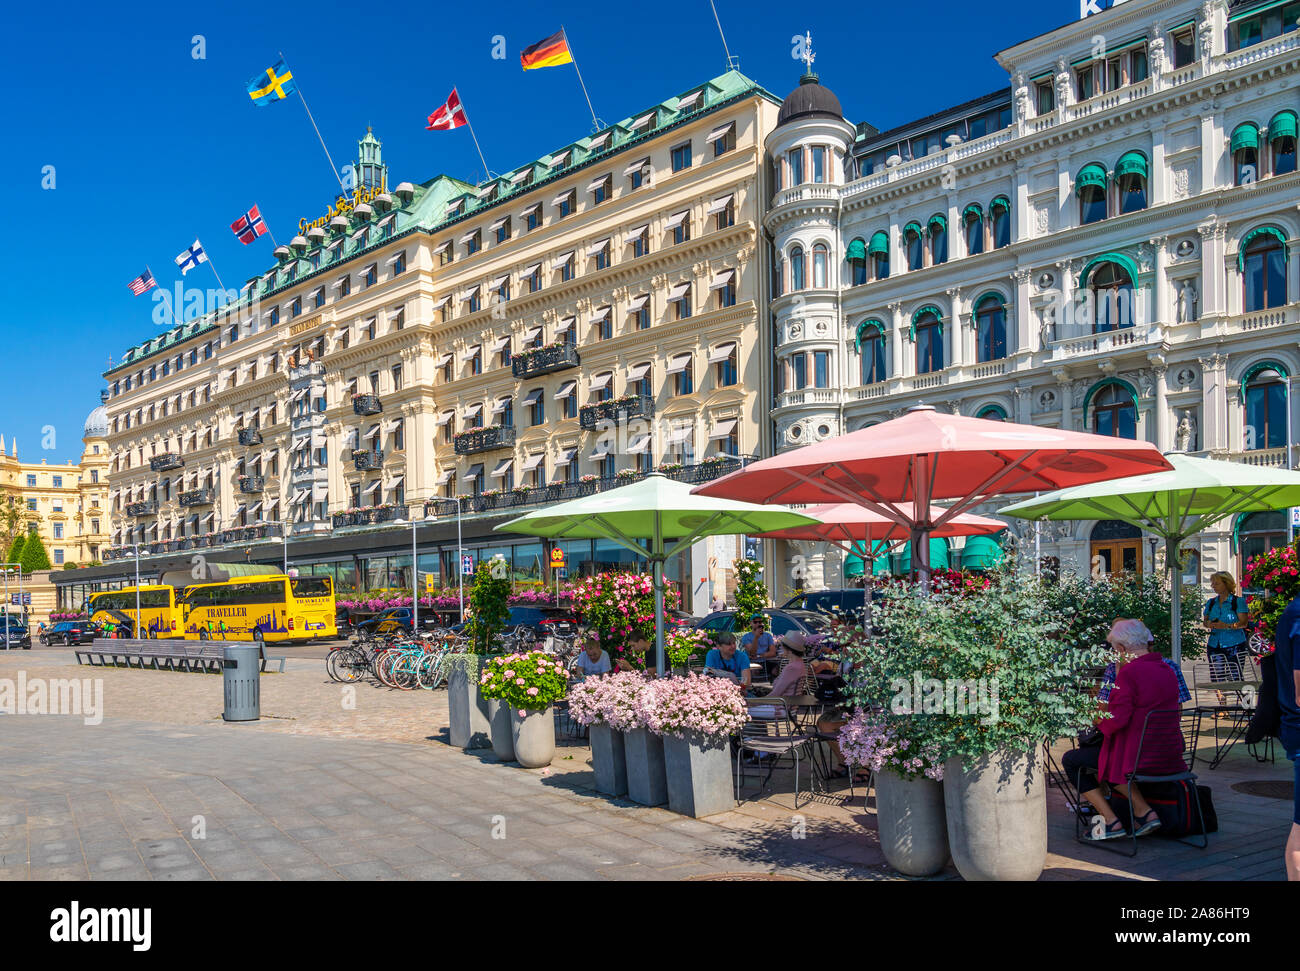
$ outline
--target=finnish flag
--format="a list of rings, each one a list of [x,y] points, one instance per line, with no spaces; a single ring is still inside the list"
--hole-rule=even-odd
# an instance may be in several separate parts
[[[207,256],[200,242],[196,239],[193,245],[188,248],[175,258],[175,262],[179,268],[183,277],[189,269],[196,268],[201,262],[207,262]]]

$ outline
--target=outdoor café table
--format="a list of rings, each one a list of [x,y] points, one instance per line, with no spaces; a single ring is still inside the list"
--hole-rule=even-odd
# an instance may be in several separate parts
[[[1193,709],[1195,718],[1193,726],[1189,770],[1195,767],[1197,744],[1200,738],[1202,719],[1209,716],[1214,726],[1214,755],[1207,765],[1211,769],[1217,768],[1235,745],[1244,735],[1255,709],[1253,705],[1237,704],[1199,705]],[[1221,682],[1215,686],[1225,691],[1243,691],[1248,688],[1254,690],[1256,685],[1246,682]],[[1221,724],[1226,722],[1226,734],[1220,731]]]

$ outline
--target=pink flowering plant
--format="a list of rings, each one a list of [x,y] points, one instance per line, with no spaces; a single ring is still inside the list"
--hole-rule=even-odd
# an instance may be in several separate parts
[[[601,645],[615,660],[624,660],[638,668],[644,668],[645,658],[632,651],[629,645],[640,637],[653,641],[655,626],[653,579],[648,575],[616,572],[583,578],[572,587],[572,605],[581,616],[584,623],[598,633]],[[680,602],[680,595],[675,586],[667,584],[665,590],[665,610],[676,609]]]
[[[1243,586],[1261,592],[1247,604],[1254,624],[1252,634],[1257,635],[1266,652],[1273,650],[1277,622],[1288,603],[1300,593],[1300,558],[1295,544],[1275,548],[1248,560],[1242,578]]]
[[[485,663],[480,675],[480,684],[483,697],[499,699],[524,716],[527,711],[542,711],[565,696],[567,688],[567,677],[563,662],[557,660],[555,656],[542,651],[535,651],[496,657]]]
[[[692,657],[704,657],[715,645],[708,631],[702,628],[693,628],[683,626],[670,628],[665,634],[665,652],[672,667],[684,667]]]
[[[884,725],[880,717],[871,717],[859,708],[850,719],[842,726],[839,737],[840,750],[847,764],[869,768],[872,772],[889,771],[908,779],[923,776],[935,781],[943,781],[944,759],[935,744],[922,745],[906,737],[904,724]]]
[[[570,713],[581,725],[604,724],[617,731],[628,731],[648,727],[650,714],[654,704],[654,685],[638,672],[618,672],[600,676],[589,677],[570,689],[569,698]]]
[[[671,677],[650,682],[648,721],[649,731],[661,736],[669,735],[690,740],[702,738],[716,740],[724,739],[738,733],[747,720],[748,714],[742,688],[729,680],[692,674],[682,677]]]

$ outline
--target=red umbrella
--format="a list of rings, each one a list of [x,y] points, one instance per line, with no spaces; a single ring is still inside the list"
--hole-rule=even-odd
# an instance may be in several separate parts
[[[779,454],[697,487],[695,493],[760,503],[808,504],[853,502],[908,529],[923,578],[929,575],[928,535],[971,507],[999,495],[1046,491],[1173,468],[1154,446],[1147,442],[939,413],[930,406],[916,406],[901,417],[830,440]],[[932,500],[955,500],[945,511],[931,507]]]
[[[896,521],[855,503],[833,503],[804,508],[800,512],[820,522],[757,534],[761,538],[830,543],[849,555],[865,556],[874,544],[883,542],[894,543],[908,539],[911,531]],[[952,518],[931,532],[931,536],[940,538],[977,535],[991,535],[1006,529],[1008,524],[995,519],[969,514],[962,514]],[[933,506],[930,513],[931,520],[940,518],[946,511],[945,507]],[[905,517],[906,512],[895,507],[898,517]]]

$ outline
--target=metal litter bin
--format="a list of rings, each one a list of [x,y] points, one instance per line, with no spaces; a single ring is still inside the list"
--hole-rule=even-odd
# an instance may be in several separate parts
[[[260,716],[260,647],[256,645],[242,646],[228,646],[224,648],[223,684],[224,690],[224,705],[223,718],[227,721],[241,721],[258,720]]]

